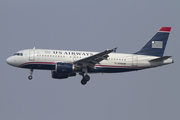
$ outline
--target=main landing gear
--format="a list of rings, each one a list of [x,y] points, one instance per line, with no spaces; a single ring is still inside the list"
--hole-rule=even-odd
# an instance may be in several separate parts
[[[34,69],[30,69],[30,76],[29,74],[28,78],[30,81],[33,77],[32,78],[33,70]]]
[[[79,73],[79,75],[81,75],[83,77],[81,81],[81,84],[84,85],[90,80],[90,76],[86,74],[84,77],[84,73]]]

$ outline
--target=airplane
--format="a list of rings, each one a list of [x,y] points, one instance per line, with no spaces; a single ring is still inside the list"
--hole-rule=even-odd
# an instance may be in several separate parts
[[[102,52],[95,52],[79,51],[61,50],[39,49],[34,49],[36,48],[30,49],[22,50],[7,58],[6,62],[10,65],[16,67],[30,69],[30,74],[27,79],[32,80],[33,69],[46,70],[51,70],[52,78],[58,79],[62,79],[75,76],[79,73],[82,77],[81,84],[84,85],[90,80],[90,76],[87,74],[96,73],[114,73],[134,71],[147,69],[169,64],[174,63],[174,61],[169,58],[173,56],[163,56],[166,45],[171,29],[171,27],[161,27],[157,33],[147,42],[144,47],[137,52],[129,54],[120,53],[116,53],[116,48],[112,49],[108,49]]]

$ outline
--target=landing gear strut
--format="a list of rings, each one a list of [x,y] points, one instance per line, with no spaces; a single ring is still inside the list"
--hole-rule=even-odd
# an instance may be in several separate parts
[[[33,70],[34,69],[30,69],[30,76],[29,74],[28,78],[30,81],[33,77],[32,78]]]
[[[82,75],[83,79],[82,77],[81,84],[84,85],[90,80],[90,76],[86,74],[84,77],[84,73],[80,73],[78,74]]]

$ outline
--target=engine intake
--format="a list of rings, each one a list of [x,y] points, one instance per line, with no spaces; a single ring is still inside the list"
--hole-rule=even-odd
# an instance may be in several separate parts
[[[56,73],[72,73],[73,69],[73,65],[69,63],[56,63],[56,68],[55,69]]]

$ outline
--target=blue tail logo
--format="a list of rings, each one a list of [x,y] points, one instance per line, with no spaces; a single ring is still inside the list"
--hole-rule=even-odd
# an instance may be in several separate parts
[[[161,57],[163,56],[164,52],[166,46],[170,31],[171,31],[171,27],[162,27],[149,41],[141,50],[135,53],[135,54],[142,55],[156,56]]]

